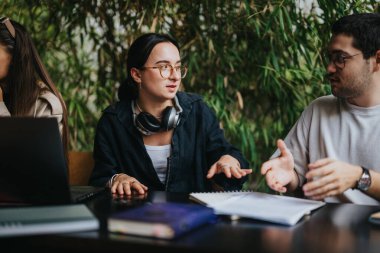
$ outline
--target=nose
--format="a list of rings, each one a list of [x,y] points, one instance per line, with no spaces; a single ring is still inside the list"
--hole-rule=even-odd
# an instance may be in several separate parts
[[[181,79],[181,74],[180,70],[178,73],[175,69],[175,68],[172,67],[171,70],[169,78],[172,80],[177,80]]]
[[[337,68],[334,63],[330,61],[327,66],[326,69],[328,73],[335,73],[337,70]]]

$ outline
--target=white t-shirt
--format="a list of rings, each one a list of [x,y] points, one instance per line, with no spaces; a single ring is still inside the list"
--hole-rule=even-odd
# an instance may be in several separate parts
[[[348,103],[344,100],[331,95],[321,97],[313,101],[304,111],[285,139],[285,142],[293,155],[295,163],[295,168],[299,176],[300,186],[305,183],[305,175],[309,163],[327,157],[363,167],[380,172],[380,156],[379,152],[380,130],[380,105],[367,108],[359,107]],[[376,205],[380,204],[379,202],[358,190],[353,190],[349,189],[339,196],[325,199],[326,202],[349,202],[357,204]],[[277,150],[273,157],[278,155],[280,151]]]
[[[165,184],[166,177],[167,171],[167,160],[170,155],[170,152],[171,146],[169,143],[168,145],[158,146],[153,146],[145,145],[145,147],[152,161],[153,165],[154,168],[161,182]]]

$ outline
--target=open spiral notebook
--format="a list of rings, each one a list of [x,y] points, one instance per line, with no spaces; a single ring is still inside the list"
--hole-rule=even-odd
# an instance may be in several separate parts
[[[291,226],[296,224],[302,217],[309,214],[314,210],[323,206],[326,202],[298,198],[286,196],[275,195],[264,193],[249,191],[238,191],[234,192],[222,192],[194,193],[190,193],[190,200],[203,204],[214,209],[215,213],[221,215],[229,215],[233,217],[237,217],[250,218],[275,223]]]

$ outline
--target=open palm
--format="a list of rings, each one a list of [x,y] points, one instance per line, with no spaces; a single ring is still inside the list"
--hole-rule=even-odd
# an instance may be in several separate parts
[[[265,176],[267,184],[270,188],[276,191],[281,192],[286,192],[286,186],[292,181],[293,177],[294,161],[293,157],[291,153],[287,148],[283,140],[277,140],[277,146],[281,153],[279,157],[272,159],[264,163],[261,168],[261,173]]]

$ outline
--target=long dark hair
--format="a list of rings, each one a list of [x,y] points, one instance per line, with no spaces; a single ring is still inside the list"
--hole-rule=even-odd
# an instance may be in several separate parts
[[[144,65],[149,57],[154,47],[158,44],[164,42],[169,42],[176,46],[178,50],[180,50],[179,46],[176,40],[170,36],[166,34],[151,33],[147,33],[137,38],[131,45],[128,51],[127,60],[127,77],[121,84],[118,90],[118,94],[119,100],[128,99],[138,99],[138,87],[136,83],[130,74],[131,69],[134,68],[141,69]]]
[[[30,36],[26,30],[22,25],[15,21],[10,21],[15,31],[15,36],[12,35],[4,23],[0,23],[0,44],[6,47],[6,50],[13,56],[9,67],[8,74],[4,81],[6,86],[7,94],[7,106],[12,116],[27,116],[42,90],[38,83],[40,80],[47,85],[47,89],[51,91],[59,100],[63,109],[63,118],[62,122],[63,126],[62,133],[62,140],[65,156],[67,161],[68,141],[68,136],[69,134],[67,120],[67,111],[65,103],[60,93],[52,81],[45,67],[42,62],[38,53]]]

